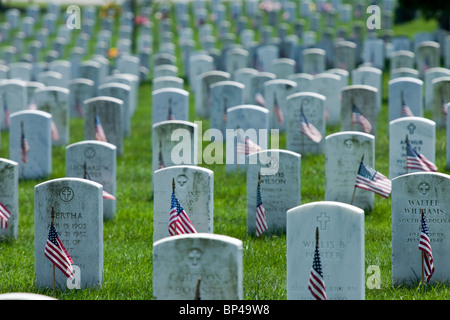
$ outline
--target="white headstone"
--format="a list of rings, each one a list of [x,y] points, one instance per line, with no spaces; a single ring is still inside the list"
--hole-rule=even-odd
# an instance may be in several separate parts
[[[18,235],[19,217],[19,205],[18,200],[19,200],[18,177],[18,163],[8,159],[0,158],[0,204],[8,211],[10,216],[6,222],[6,223],[0,221],[0,240],[5,239],[17,239]]]
[[[286,236],[287,262],[287,300],[309,300],[314,298],[308,289],[308,284],[313,264],[316,241],[316,228],[319,234],[318,245],[322,270],[326,290],[327,300],[365,300],[365,262],[364,213],[363,209],[339,202],[323,201],[305,204],[291,209],[287,211],[287,232]]]

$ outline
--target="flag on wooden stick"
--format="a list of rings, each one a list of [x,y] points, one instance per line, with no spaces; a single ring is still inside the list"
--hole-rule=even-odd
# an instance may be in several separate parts
[[[316,242],[314,255],[312,268],[311,269],[310,276],[308,284],[308,288],[311,293],[316,300],[327,300],[325,284],[323,277],[323,274],[321,262],[319,250],[319,234],[318,227],[316,227]]]
[[[174,236],[175,235],[197,233],[196,229],[185,211],[181,205],[175,194],[175,183],[173,179],[172,184],[172,191],[171,208],[169,218],[169,225],[168,230],[170,235]]]
[[[422,208],[421,213],[421,231],[420,236],[419,245],[418,249],[422,252],[422,277],[425,276],[427,282],[429,282],[435,270],[434,265],[430,238],[429,237],[427,223]]]
[[[262,233],[268,229],[266,218],[265,209],[262,200],[260,187],[261,181],[260,176],[260,172],[258,172],[257,194],[256,207],[256,236],[259,237]]]
[[[11,216],[10,212],[6,207],[6,206],[1,203],[0,204],[0,229],[6,229],[8,225],[7,226],[7,222]]]

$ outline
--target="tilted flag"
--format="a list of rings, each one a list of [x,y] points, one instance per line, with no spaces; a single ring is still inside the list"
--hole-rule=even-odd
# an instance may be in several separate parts
[[[82,118],[84,114],[84,110],[79,98],[76,98],[74,103],[74,107],[75,109]]]
[[[237,133],[237,153],[240,154],[250,155],[251,154],[262,150],[264,149],[257,144],[247,137],[245,137],[239,130],[238,128]]]
[[[424,274],[428,283],[435,270],[434,266],[433,259],[431,244],[430,239],[428,233],[428,229],[425,217],[422,211],[421,227],[421,231],[418,249],[422,251],[423,257]]]
[[[266,105],[266,102],[263,96],[259,91],[257,94],[256,92],[255,98],[255,102],[259,105],[263,107],[267,106]]]
[[[362,126],[365,133],[369,133],[371,131],[372,127],[369,121],[368,120],[362,113],[357,106],[353,103],[352,110],[352,123],[356,124],[360,124]]]
[[[59,140],[59,133],[56,125],[54,121],[52,119],[51,124],[51,136],[52,140],[57,141]]]
[[[111,194],[104,190],[102,195],[104,199],[108,199],[115,200],[117,199]],[[87,171],[87,167],[85,162],[84,164],[84,171],[83,178],[88,180],[93,181],[93,179],[92,179]]]
[[[257,192],[256,207],[256,236],[259,237],[262,233],[268,229],[266,218],[265,209],[262,200],[260,186],[260,173],[258,176]]]
[[[447,116],[448,110],[447,110],[448,108],[443,94],[441,97],[442,113],[446,116]]]
[[[175,117],[172,111],[171,102],[171,98],[169,98],[168,114],[167,120],[175,120]]]
[[[74,280],[74,271],[72,265],[73,261],[58,236],[58,234],[52,222],[50,228],[49,233],[46,244],[44,254],[47,258],[69,278]]]
[[[27,140],[25,136],[23,125],[23,121],[21,124],[21,159],[22,163],[26,163],[27,161],[27,154],[29,150],[29,146]]]
[[[401,101],[402,107],[401,112],[402,116],[408,117],[412,117],[414,116],[410,108],[406,103],[404,97],[403,90],[401,93]]]
[[[407,169],[414,169],[427,172],[436,172],[437,170],[437,166],[423,155],[414,150],[408,141],[407,142],[407,159],[406,163]]]
[[[277,102],[276,97],[275,96],[274,104],[273,109],[274,107],[274,113],[276,114],[279,126],[280,125],[282,125],[284,121],[284,118],[283,113]]]
[[[96,113],[95,116],[95,120],[94,118],[95,124],[95,140],[100,141],[107,142],[106,136],[101,123],[100,119]]]
[[[427,54],[424,59],[423,67],[423,71],[427,71],[429,68],[429,58]]]
[[[318,228],[316,228],[316,242],[313,263],[308,284],[308,288],[311,293],[316,300],[327,300],[325,285],[323,277],[322,267],[321,262],[319,250],[318,239]]]
[[[322,139],[322,135],[318,129],[312,124],[309,122],[303,112],[304,111],[301,111],[301,115],[300,132],[304,134],[310,138],[313,142],[319,143]]]
[[[166,168],[165,167],[165,165],[163,160],[162,151],[162,144],[160,140],[159,145],[159,156],[158,169]]]
[[[3,109],[4,113],[5,125],[8,126],[10,125],[10,116],[9,109],[7,103],[6,96],[5,99],[3,99]],[[3,98],[3,96],[1,97]]]
[[[386,198],[388,198],[390,194],[392,186],[391,180],[386,177],[372,168],[365,164],[361,161],[357,175],[355,186],[356,187],[370,191],[372,191]]]
[[[9,210],[1,203],[0,204],[0,229],[6,229],[7,227],[7,222],[9,219],[11,215]]]
[[[168,230],[170,235],[174,236],[175,235],[195,233],[197,232],[195,228],[184,209],[182,207],[175,195],[175,190],[172,191],[171,209],[169,219],[169,225]]]

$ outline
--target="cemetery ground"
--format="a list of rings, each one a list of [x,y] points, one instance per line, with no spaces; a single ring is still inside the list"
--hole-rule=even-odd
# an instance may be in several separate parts
[[[64,300],[152,300],[152,245],[153,221],[151,119],[151,78],[139,85],[138,107],[132,119],[132,134],[124,140],[124,152],[117,160],[117,213],[113,220],[104,222],[103,237],[104,270],[102,288],[57,291],[56,298]],[[246,216],[246,177],[244,173],[226,173],[225,164],[201,165],[214,171],[214,233],[234,237],[243,241],[243,278],[244,300],[286,300],[286,234],[264,235],[260,238],[247,235]],[[54,146],[53,151],[53,163],[52,174],[48,179],[19,181],[19,234],[17,240],[8,240],[0,243],[0,293],[13,292],[30,292],[53,296],[52,290],[39,290],[34,285],[34,187],[45,180],[65,177],[65,146]],[[450,286],[446,284],[406,287],[393,287],[391,280],[391,200],[376,196],[374,210],[365,212],[365,267],[378,266],[380,270],[380,289],[366,289],[366,300],[425,300],[450,299]],[[301,155],[301,204],[323,200],[325,184],[325,159],[323,155]],[[389,171],[388,158],[389,151],[387,98],[388,72],[384,72],[382,109],[379,115],[375,152],[375,168],[385,175]],[[436,163],[441,173],[450,173],[445,167],[445,129],[438,128],[436,132]],[[393,30],[399,34],[411,35],[419,31],[434,30],[436,24],[419,20],[397,27]],[[83,119],[71,119],[70,134],[71,143],[83,141]],[[209,128],[209,121],[196,116],[194,112],[194,95],[190,94],[190,121],[202,121],[203,131]],[[2,130],[0,149],[2,157],[8,158],[8,132]],[[280,137],[280,149],[286,146],[286,137],[283,133]],[[338,132],[340,128],[329,126],[326,134]],[[204,140],[203,147],[210,142]],[[366,280],[373,274],[367,273]],[[167,211],[171,208],[168,202]],[[430,118],[426,111],[425,117]]]

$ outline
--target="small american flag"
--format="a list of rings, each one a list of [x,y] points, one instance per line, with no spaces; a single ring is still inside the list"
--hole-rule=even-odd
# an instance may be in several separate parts
[[[175,120],[175,117],[172,111],[171,105],[170,107],[169,105],[168,111],[168,115],[167,120]]]
[[[262,200],[260,188],[260,179],[258,179],[257,190],[256,212],[256,236],[259,237],[264,231],[268,229],[266,218],[265,209]]]
[[[175,235],[197,233],[195,228],[184,209],[182,207],[175,195],[175,191],[173,189],[172,193],[171,208],[169,219],[169,225],[168,230],[170,235],[174,236]]]
[[[273,108],[278,120],[278,124],[281,125],[282,125],[284,121],[284,117],[283,113],[276,100],[277,99],[275,99]]]
[[[255,102],[259,105],[263,107],[267,106],[266,105],[266,104],[265,100],[263,96],[259,91],[257,94],[256,92],[255,98]]]
[[[116,200],[116,198],[111,194],[104,190],[103,191],[103,199],[107,199]],[[93,179],[92,179],[87,171],[86,166],[86,162],[84,165],[84,179],[85,179],[93,181]]]
[[[313,142],[319,143],[322,139],[322,135],[318,129],[312,124],[308,121],[302,110],[301,115],[300,132],[304,134],[310,138]]]
[[[429,68],[429,57],[427,56],[425,56],[423,66],[423,71],[427,71]]]
[[[9,126],[10,122],[10,116],[9,109],[7,103],[6,96],[3,100],[3,107],[4,113],[5,125],[8,126]]]
[[[444,97],[442,94],[441,101],[442,109],[442,113],[446,116],[447,116],[448,110],[447,110],[448,108]]]
[[[367,118],[366,118],[355,104],[353,104],[352,109],[352,123],[356,124],[360,124],[362,126],[365,133],[369,133],[371,131],[372,127],[370,123]]]
[[[57,141],[59,140],[59,133],[56,125],[54,121],[52,119],[51,124],[51,136],[52,140]]]
[[[355,186],[356,187],[367,190],[372,191],[386,198],[388,198],[390,194],[392,185],[391,181],[386,177],[372,168],[362,162],[361,161],[357,175]]]
[[[257,144],[247,137],[243,137],[245,136],[240,132],[238,131],[241,129],[237,129],[237,153],[239,154],[243,154],[248,155],[262,150],[264,149]]]
[[[100,119],[96,113],[95,115],[95,140],[100,141],[107,142],[106,136],[101,123]]]
[[[9,219],[11,215],[9,210],[1,203],[0,204],[0,229],[6,229],[7,227],[7,222]]]
[[[427,172],[436,172],[437,170],[437,166],[423,155],[414,150],[408,141],[407,143],[407,160],[406,165],[408,169],[414,169]]]
[[[430,239],[428,233],[428,229],[425,217],[422,211],[421,227],[421,231],[418,249],[423,252],[423,257],[424,273],[428,283],[435,270],[433,262],[433,258]]]
[[[159,146],[159,158],[158,169],[166,168],[165,167],[165,165],[163,160],[162,151],[162,144],[160,141]]]
[[[84,110],[79,98],[76,98],[74,104],[75,109],[81,117],[84,115]]]
[[[50,228],[45,248],[44,255],[58,268],[69,278],[72,279],[74,278],[73,272],[74,274],[73,266],[72,268],[73,261],[58,236],[58,234],[52,222]]]
[[[308,288],[311,293],[316,300],[327,300],[325,285],[323,277],[322,267],[321,262],[319,250],[318,239],[318,228],[316,228],[316,242],[313,263],[308,284]]]
[[[401,109],[402,116],[408,117],[412,117],[414,116],[410,108],[406,103],[402,91],[401,101],[402,107],[402,111]]]
[[[21,157],[22,163],[26,163],[27,161],[27,154],[29,150],[29,146],[26,138],[25,135],[23,127],[23,122],[22,124],[21,141]]]

